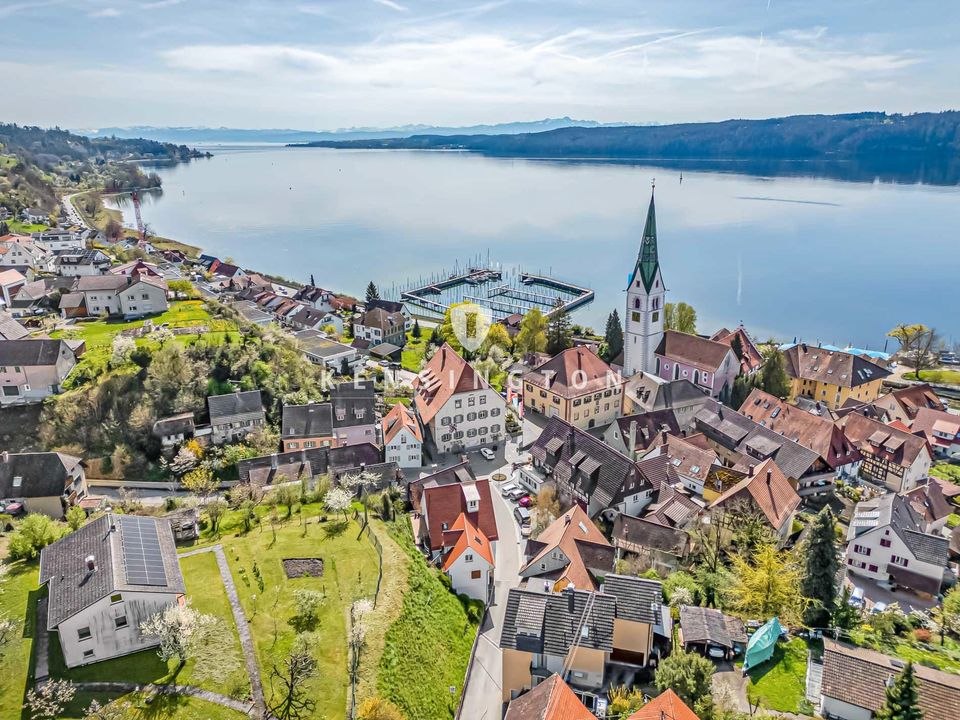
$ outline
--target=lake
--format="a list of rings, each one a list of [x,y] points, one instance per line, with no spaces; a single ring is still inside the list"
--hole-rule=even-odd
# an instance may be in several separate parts
[[[960,265],[960,189],[955,186],[851,182],[821,177],[751,175],[747,173],[655,167],[643,164],[493,158],[456,152],[344,150],[268,147],[210,148],[215,157],[155,169],[163,178],[163,192],[144,196],[143,218],[155,233],[196,245],[244,266],[305,282],[313,274],[318,285],[359,297],[372,279],[383,293],[477,259],[550,274],[594,289],[596,301],[575,312],[574,320],[602,332],[607,314],[615,307],[623,317],[624,288],[637,254],[652,181],[655,177],[660,262],[670,301],[685,301],[696,307],[700,333],[743,322],[758,340],[773,337],[883,349],[886,331],[900,322],[921,322],[936,327],[949,342],[960,341],[957,282]],[[125,220],[132,221],[132,208],[125,206]]]

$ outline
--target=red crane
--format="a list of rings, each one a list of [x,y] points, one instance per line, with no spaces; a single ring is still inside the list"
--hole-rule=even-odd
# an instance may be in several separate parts
[[[142,219],[140,198],[137,191],[133,190],[131,193],[131,198],[134,206],[136,222],[140,243],[146,243],[146,229]]]

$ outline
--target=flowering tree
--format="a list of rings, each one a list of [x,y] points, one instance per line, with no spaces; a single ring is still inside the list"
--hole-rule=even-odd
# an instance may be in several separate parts
[[[31,688],[27,693],[24,707],[29,710],[31,720],[55,718],[62,714],[66,706],[74,697],[76,690],[71,682],[57,679],[47,681],[35,690]]]
[[[123,364],[127,362],[132,354],[136,349],[136,344],[132,337],[119,334],[113,338],[111,347],[112,349],[110,364],[115,367]]]
[[[343,513],[346,520],[346,512],[351,506],[353,499],[353,493],[342,487],[331,487],[324,496],[324,504],[331,512],[338,513]]]
[[[140,630],[145,636],[158,638],[160,642],[158,656],[165,661],[177,657],[181,668],[204,642],[216,624],[218,618],[200,613],[186,604],[173,604],[141,623]]]

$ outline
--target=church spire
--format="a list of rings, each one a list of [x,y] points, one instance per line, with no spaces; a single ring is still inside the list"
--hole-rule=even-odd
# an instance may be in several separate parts
[[[637,262],[631,282],[639,275],[645,290],[649,293],[658,269],[658,260],[655,205],[654,196],[654,187],[652,187],[650,201]]]

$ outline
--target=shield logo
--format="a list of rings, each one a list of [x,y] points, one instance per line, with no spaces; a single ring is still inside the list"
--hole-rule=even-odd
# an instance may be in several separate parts
[[[492,315],[488,308],[472,302],[466,302],[450,308],[451,325],[455,335],[463,348],[471,353],[478,350],[488,334],[492,321]]]

